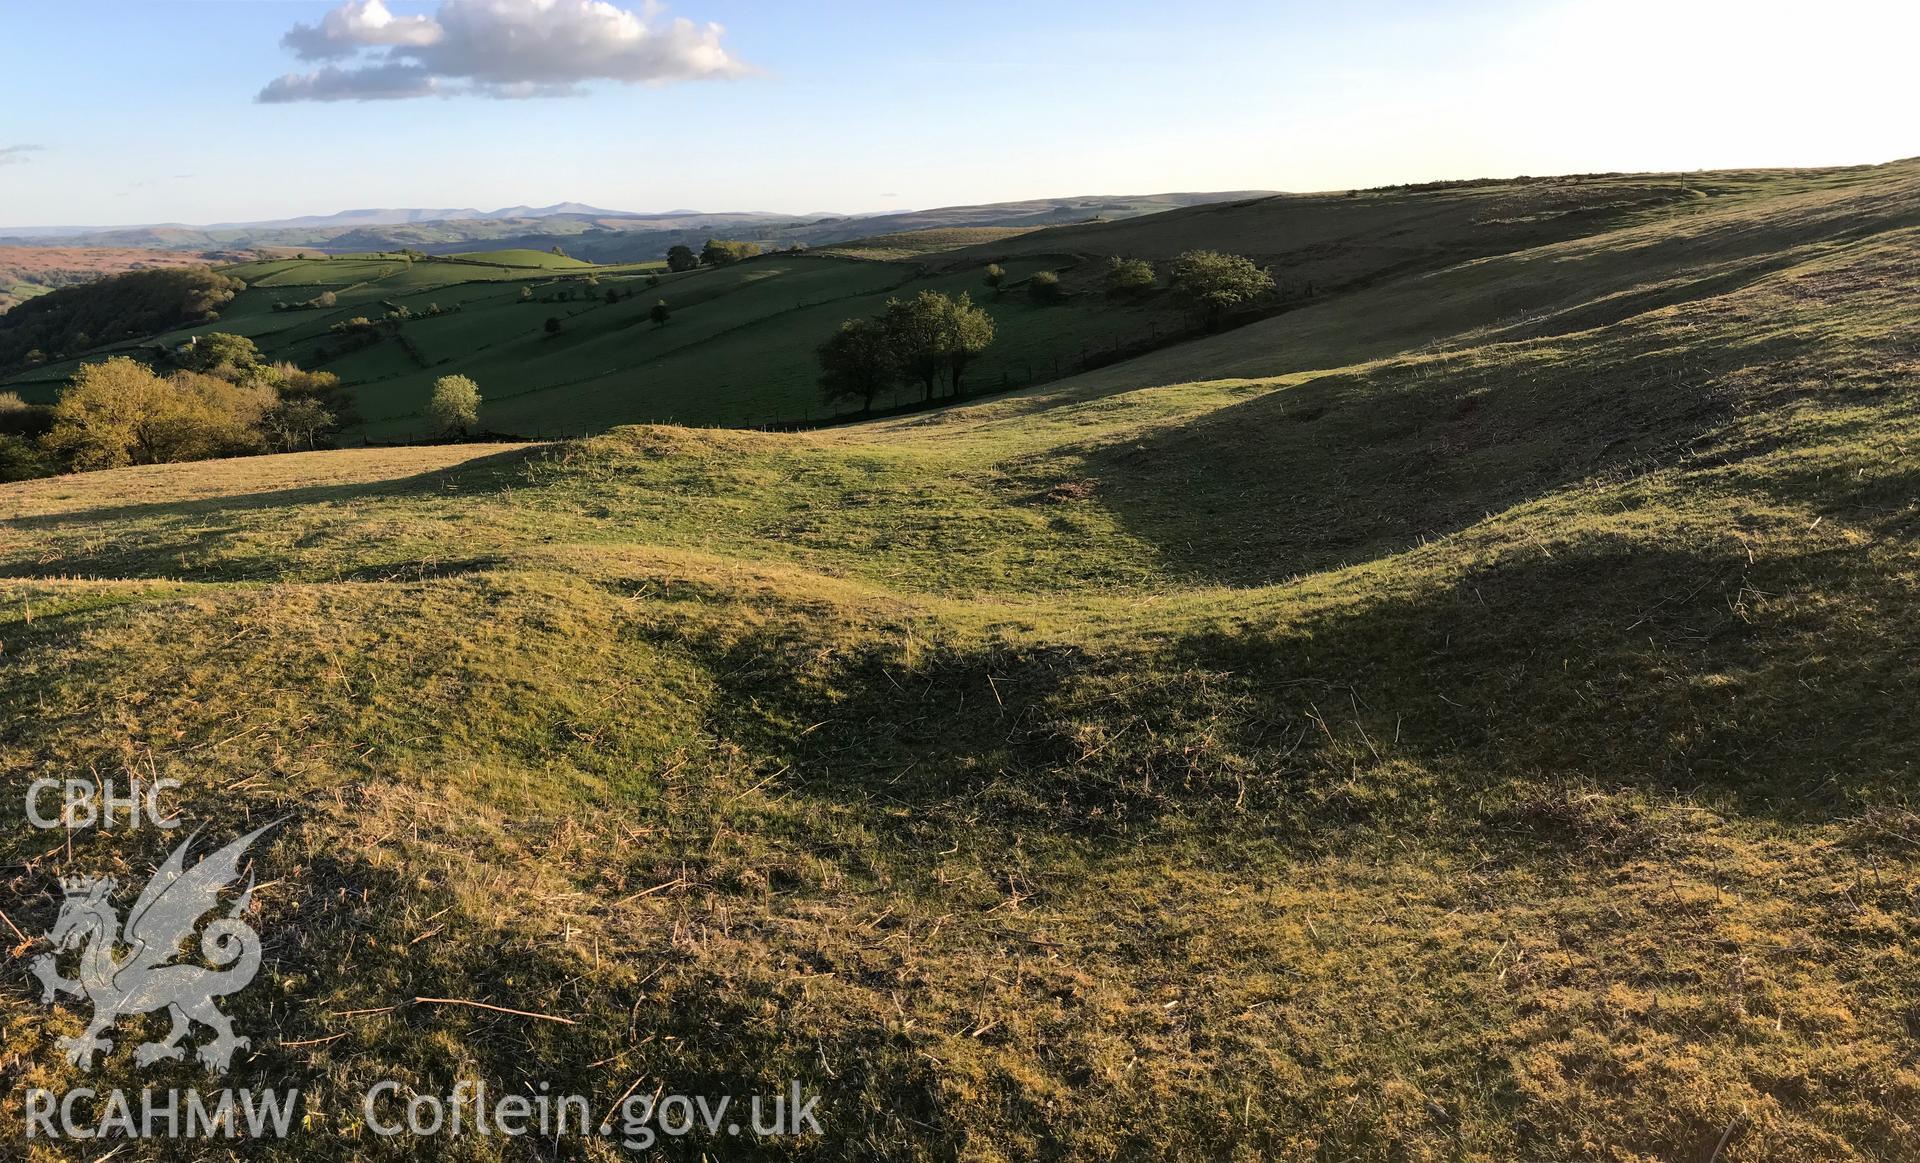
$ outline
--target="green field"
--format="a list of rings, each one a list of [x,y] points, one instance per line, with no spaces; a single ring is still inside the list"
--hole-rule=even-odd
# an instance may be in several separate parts
[[[364,449],[129,469],[0,486],[0,761],[21,778],[144,771],[183,780],[180,807],[219,836],[289,815],[260,858],[271,986],[233,999],[255,1041],[244,1076],[303,1085],[315,1110],[346,1112],[376,1078],[442,1094],[455,1077],[616,1098],[632,1086],[763,1094],[794,1078],[822,1098],[824,1143],[679,1142],[676,1157],[955,1159],[1890,1161],[1919,1158],[1920,742],[1906,724],[1920,693],[1920,162],[1868,170],[1689,177],[1686,197],[1553,220],[1561,237],[1509,247],[1570,195],[1547,186],[1329,197],[1317,216],[1357,206],[1343,259],[1284,203],[1264,245],[1233,209],[1229,249],[1297,257],[1343,289],[1274,318],[1032,389],[927,414],[795,435],[641,425],[556,444]],[[807,337],[902,285],[969,286],[977,255],[944,271],[788,256],[665,280],[673,323],[639,323],[647,298],[579,310],[551,342],[512,277],[415,286],[401,300],[468,307],[409,328],[426,369],[375,348],[350,358],[378,431],[401,432],[431,375],[467,369],[490,391],[490,423],[589,427],[631,416],[731,417],[801,398]],[[197,1085],[197,1069],[68,1069],[53,1046],[79,1019],[12,990],[0,1002],[22,1085]],[[1011,295],[994,306],[1009,354],[1144,323],[1091,294],[1043,311]],[[347,1115],[248,1157],[406,1159]],[[75,860],[137,879],[172,838],[97,830],[73,836]],[[1189,212],[1114,226],[1129,252],[1170,254],[1207,237]],[[262,312],[256,288],[235,313],[296,354],[328,317]],[[370,258],[341,263],[343,305],[399,296]],[[49,837],[14,823],[0,841],[13,870],[48,859]],[[1092,261],[1035,234],[1011,270]],[[505,1139],[465,1138],[462,1159],[536,1158]],[[41,932],[56,902],[24,894],[14,924]],[[578,1024],[413,1002],[466,998]],[[557,1157],[620,1158],[600,1141]]]
[[[769,255],[727,268],[666,275],[661,265],[595,266],[542,251],[506,250],[412,260],[398,252],[264,261],[228,269],[250,285],[215,323],[159,338],[173,344],[198,331],[228,330],[251,337],[272,357],[335,372],[354,389],[365,427],[347,438],[411,438],[430,434],[421,413],[435,379],[454,372],[474,377],[486,398],[481,425],[491,431],[542,437],[584,435],[633,421],[747,427],[825,421],[835,412],[819,400],[814,350],[845,318],[878,313],[889,297],[926,289],[972,293],[995,318],[999,337],[970,373],[974,392],[997,392],[1055,380],[1194,331],[1194,318],[1164,289],[1141,300],[1112,300],[1099,281],[1109,255],[1145,257],[1164,265],[1183,250],[1210,247],[1250,255],[1272,267],[1280,289],[1273,306],[1283,311],[1387,282],[1434,304],[1414,275],[1474,279],[1475,259],[1492,260],[1640,224],[1658,230],[1795,192],[1845,192],[1874,175],[1858,170],[1574,179],[1318,196],[1274,196],[1188,208],[1114,222],[1046,229],[956,228],[874,238],[830,253]],[[377,318],[396,305],[415,313],[396,336],[350,354],[328,353],[330,325],[359,316]],[[33,400],[49,400],[77,364],[70,360],[27,372],[4,385]],[[1070,294],[1062,304],[1030,303],[1020,281],[1041,268],[1059,271]],[[1188,359],[1179,345],[1151,365],[1208,374],[1217,347]],[[983,268],[996,259],[1009,271],[1008,289],[996,297],[982,283]],[[338,297],[334,308],[275,311],[275,303],[302,304],[325,291]],[[883,409],[913,404],[919,389],[905,385],[878,401]],[[646,314],[659,298],[675,312],[669,325],[655,329]],[[1396,313],[1363,321],[1366,327],[1393,327]],[[565,328],[556,338],[545,331],[551,317]],[[1273,347],[1262,329],[1254,347]],[[430,304],[449,314],[426,319]]]
[[[355,390],[367,437],[422,436],[421,412],[435,378],[456,372],[474,377],[487,397],[482,424],[496,431],[552,436],[589,433],[634,420],[745,426],[827,419],[832,413],[819,401],[814,350],[844,319],[881,312],[888,297],[929,288],[981,297],[999,325],[999,340],[969,375],[977,390],[997,390],[1060,377],[1086,356],[1191,325],[1169,296],[1117,305],[1101,297],[1092,261],[1073,254],[1024,259],[1009,264],[1010,291],[995,299],[974,270],[929,276],[919,265],[806,255],[768,256],[732,267],[669,275],[662,264],[595,267],[541,252],[505,251],[413,262],[397,255],[258,262],[225,269],[250,284],[217,322],[106,350],[89,358],[216,330],[247,335],[271,357],[334,372]],[[332,324],[402,305],[417,315],[393,338],[347,354],[323,354]],[[1032,305],[1013,283],[1042,268],[1085,272],[1083,293],[1051,306]],[[80,361],[66,361],[20,375],[5,385],[31,399],[50,400]],[[275,310],[275,303],[302,303],[324,293],[337,296],[331,309]],[[675,312],[668,326],[654,327],[647,312],[661,298]],[[880,406],[912,403],[919,389],[903,387]],[[549,317],[564,321],[560,337],[546,334]],[[609,289],[623,293],[620,303],[603,301]],[[542,301],[564,291],[569,302]],[[426,318],[430,304],[447,313]]]

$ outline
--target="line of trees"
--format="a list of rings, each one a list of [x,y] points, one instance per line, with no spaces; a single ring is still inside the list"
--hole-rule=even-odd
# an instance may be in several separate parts
[[[712,267],[727,266],[762,254],[762,249],[758,244],[741,241],[733,241],[709,238],[699,257],[700,264]]]
[[[1269,296],[1276,288],[1271,272],[1246,257],[1206,250],[1185,251],[1171,262],[1167,286],[1190,306],[1209,330],[1218,328],[1227,315]],[[1108,298],[1136,301],[1152,294],[1159,288],[1159,276],[1153,264],[1143,259],[1115,256],[1109,259],[1102,280]],[[1043,268],[1024,280],[1028,297],[1037,304],[1048,305],[1064,301],[1069,295],[1058,273]],[[998,295],[1003,294],[1009,274],[996,262],[984,267],[984,283]]]
[[[698,253],[687,245],[676,245],[670,248],[666,257],[669,271],[677,273],[692,271],[702,266],[719,267],[730,265],[763,254],[762,246],[751,242],[709,238]]]
[[[858,401],[864,412],[871,413],[876,396],[902,382],[921,384],[924,400],[930,403],[943,376],[954,399],[964,398],[964,376],[968,367],[995,339],[995,321],[964,292],[956,297],[924,290],[910,299],[890,299],[881,316],[846,320],[817,350],[822,395],[827,402]]]

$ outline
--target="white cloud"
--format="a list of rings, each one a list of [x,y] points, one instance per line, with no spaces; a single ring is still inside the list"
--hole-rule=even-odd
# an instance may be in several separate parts
[[[282,44],[305,61],[353,56],[365,48],[383,46],[423,47],[435,43],[443,35],[440,26],[427,16],[395,17],[381,0],[348,0],[339,7],[328,12],[318,26],[298,24],[283,37]]]
[[[16,145],[14,146],[0,147],[0,165],[23,164],[30,160],[29,154],[44,152],[45,147],[37,145]]]
[[[724,29],[718,24],[662,19],[659,5],[650,1],[638,13],[601,0],[443,0],[434,16],[396,17],[381,0],[348,0],[314,25],[295,25],[282,42],[301,59],[345,61],[278,78],[259,93],[260,102],[393,99],[466,93],[505,98],[568,95],[590,80],[653,84],[740,76],[748,69],[723,46]]]
[[[287,74],[269,83],[255,99],[263,103],[283,103],[304,101],[382,100],[430,96],[441,91],[438,81],[425,67],[402,62],[370,64],[347,68],[331,65],[303,74]]]

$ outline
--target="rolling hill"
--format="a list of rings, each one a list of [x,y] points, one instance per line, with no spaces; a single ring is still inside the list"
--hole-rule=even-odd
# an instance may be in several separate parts
[[[64,247],[0,247],[0,315],[18,303],[59,288],[83,284],[105,276],[135,270],[233,261],[250,256],[230,253],[201,253],[138,248]]]
[[[245,333],[273,357],[335,372],[356,389],[366,437],[385,440],[425,435],[421,412],[435,378],[455,372],[476,378],[489,401],[481,420],[492,431],[544,437],[582,435],[629,421],[738,426],[805,426],[834,417],[818,399],[814,349],[844,319],[880,312],[888,298],[924,289],[972,293],[994,317],[999,336],[972,372],[976,392],[1023,388],[1101,366],[1178,367],[1197,323],[1169,292],[1115,301],[1101,293],[1103,263],[1116,254],[1167,262],[1187,248],[1209,247],[1247,254],[1272,267],[1281,291],[1269,310],[1287,318],[1310,304],[1392,283],[1423,297],[1416,278],[1455,268],[1472,278],[1473,263],[1633,227],[1710,220],[1753,202],[1883,180],[1881,171],[1865,170],[1566,178],[1221,201],[1111,222],[1044,228],[962,226],[873,236],[813,253],[769,255],[735,267],[668,276],[654,264],[588,267],[528,250],[465,252],[416,261],[391,252],[266,261],[228,269],[250,284],[217,322],[159,337],[169,345],[210,329]],[[403,306],[414,316],[391,339],[343,352],[330,329]],[[18,374],[4,385],[30,399],[49,399],[76,365],[69,359]],[[1041,269],[1060,273],[1070,294],[1062,304],[1036,305],[1023,292],[1022,281]],[[989,294],[980,273],[996,259],[1010,272],[1005,294]],[[1227,344],[1200,345],[1185,376],[1204,375]],[[647,311],[662,298],[674,309],[670,326],[654,328]],[[905,386],[882,399],[882,408],[910,407],[918,393]],[[331,309],[282,311],[325,292],[337,296]],[[1261,324],[1256,350],[1269,351],[1268,328],[1291,334],[1278,320]],[[1392,314],[1366,320],[1368,327],[1391,325]],[[1130,358],[1162,348],[1149,363]]]
[[[601,353],[646,343],[655,360],[736,360],[735,385],[779,372],[783,343],[900,279],[964,285],[985,257],[1047,267],[1210,244],[1255,254],[1322,290],[1267,319],[961,408],[786,435],[638,424],[563,443],[376,448],[132,469],[0,486],[0,760],[21,777],[138,770],[182,780],[181,808],[225,836],[284,814],[257,897],[272,986],[234,1001],[256,1042],[240,1073],[304,1087],[315,1109],[350,1111],[373,1079],[438,1093],[456,1076],[616,1098],[636,1086],[821,1095],[823,1142],[726,1142],[732,1157],[955,1158],[1898,1160],[1920,1155],[1913,1027],[1920,982],[1920,746],[1903,726],[1920,686],[1919,162],[1870,169],[1548,182],[1256,202],[1013,237],[906,265],[787,255],[665,281],[681,310],[659,333],[573,316],[574,347],[533,354],[505,328],[523,274],[504,264],[450,285],[436,265],[336,259],[339,288],[406,286],[469,305],[415,342],[456,368],[494,334],[495,383],[577,353],[582,381],[498,405],[610,423],[653,381],[592,380]],[[78,1084],[51,1044],[78,1024],[13,991],[0,1000],[22,1084]],[[271,1158],[406,1157],[350,1119],[256,1148]],[[57,902],[24,891],[49,839],[14,823],[1,836],[26,932],[46,925]],[[85,865],[136,874],[165,855],[149,832],[75,834]],[[305,267],[260,265],[242,299],[317,285]],[[119,1057],[86,1085],[166,1083]],[[524,1158],[511,1140],[467,1138],[472,1159]],[[263,340],[304,342],[264,310]],[[517,1012],[418,1003],[455,996]]]

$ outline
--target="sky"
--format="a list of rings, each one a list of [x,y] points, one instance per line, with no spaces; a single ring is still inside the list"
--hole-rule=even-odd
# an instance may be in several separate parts
[[[690,209],[857,213],[1054,196],[1208,190],[1326,190],[1441,179],[1583,172],[1860,164],[1920,155],[1920,122],[1909,54],[1920,38],[1920,5],[1910,0],[1517,0],[1297,2],[1293,0],[824,0],[319,0],[0,0],[0,227],[249,221],[372,207],[494,207],[576,201],[627,211]]]

